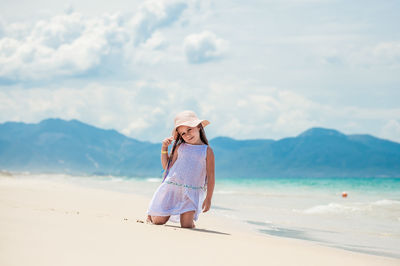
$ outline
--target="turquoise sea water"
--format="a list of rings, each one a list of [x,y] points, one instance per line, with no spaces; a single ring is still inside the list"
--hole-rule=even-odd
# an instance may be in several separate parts
[[[216,198],[221,206],[233,206],[230,211],[224,210],[219,211],[231,217],[253,225],[256,230],[266,234],[305,239],[318,242],[326,245],[339,247],[351,250],[395,257],[400,257],[400,178],[383,179],[379,178],[327,178],[321,179],[315,178],[287,179],[248,180],[221,180],[215,192]],[[343,199],[342,192],[347,192],[348,196]]]
[[[214,214],[237,220],[250,227],[258,233],[292,238],[304,239],[326,245],[355,251],[400,258],[400,178],[279,178],[275,179],[230,179],[216,180],[211,210]],[[36,178],[55,178],[80,184],[85,186],[96,187],[119,191],[125,193],[136,193],[151,197],[161,181],[161,177],[147,178],[100,176],[94,177],[83,177],[36,175]],[[344,190],[349,195],[345,198],[341,197]],[[145,215],[147,206],[143,206]]]

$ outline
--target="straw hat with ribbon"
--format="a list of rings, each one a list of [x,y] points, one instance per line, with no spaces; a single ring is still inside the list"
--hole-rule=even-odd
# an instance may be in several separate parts
[[[200,120],[194,112],[189,110],[185,110],[176,115],[175,119],[174,120],[175,125],[172,131],[172,135],[176,141],[178,134],[178,133],[176,129],[180,126],[185,125],[183,126],[195,127],[201,123],[204,128],[206,126],[211,123],[207,120],[201,119]]]

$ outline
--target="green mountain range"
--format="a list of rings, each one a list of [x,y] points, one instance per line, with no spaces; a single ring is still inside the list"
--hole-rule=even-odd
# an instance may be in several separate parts
[[[368,135],[346,135],[332,129],[312,128],[294,137],[284,138],[276,141],[268,139],[238,140],[226,137],[217,137],[209,140],[209,144],[213,149],[215,157],[215,166],[216,178],[259,178],[282,177],[400,177],[400,144]],[[0,169],[11,171],[28,171],[32,173],[49,172],[65,173],[77,175],[84,174],[148,177],[161,177],[162,168],[160,158],[161,143],[154,143],[136,140],[125,136],[114,130],[105,130],[74,120],[67,121],[55,118],[44,120],[37,124],[30,124],[18,122],[6,122],[0,125]]]

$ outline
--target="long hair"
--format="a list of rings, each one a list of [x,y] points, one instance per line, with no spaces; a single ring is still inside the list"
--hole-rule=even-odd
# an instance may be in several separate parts
[[[172,148],[171,153],[168,159],[167,163],[167,167],[165,171],[164,172],[163,183],[167,176],[170,168],[170,162],[171,162],[177,145],[185,142],[180,134],[177,131],[177,138],[174,143]],[[197,126],[199,128],[200,138],[203,143],[207,145],[209,145],[205,132],[205,131],[201,123]]]

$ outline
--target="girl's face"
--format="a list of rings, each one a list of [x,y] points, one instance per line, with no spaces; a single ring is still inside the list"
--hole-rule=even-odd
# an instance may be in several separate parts
[[[199,144],[203,144],[200,138],[200,130],[198,127],[180,126],[177,129],[178,133],[182,136],[183,140],[187,143],[196,145]]]

